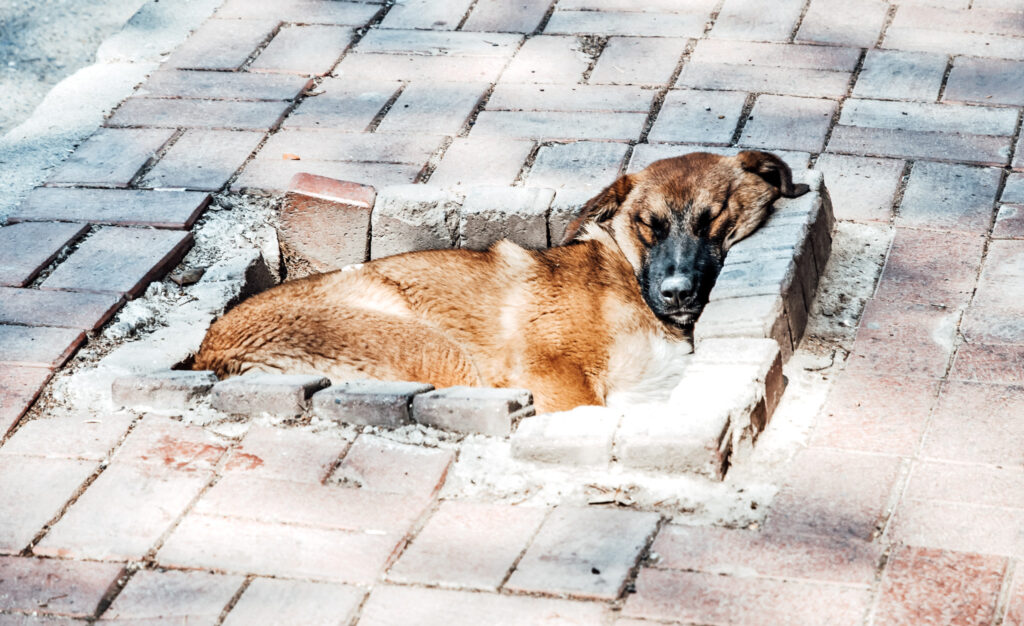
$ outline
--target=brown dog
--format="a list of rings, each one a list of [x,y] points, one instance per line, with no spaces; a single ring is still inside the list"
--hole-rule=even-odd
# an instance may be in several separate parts
[[[566,245],[545,250],[526,250],[508,241],[500,241],[486,251],[446,250],[407,253],[283,284],[238,305],[212,326],[196,358],[195,369],[212,369],[221,377],[255,371],[322,374],[336,382],[353,379],[422,381],[441,387],[459,385],[527,388],[533,391],[538,412],[564,410],[581,405],[602,405],[610,393],[669,386],[679,354],[692,351],[684,333],[705,304],[727,249],[762,224],[775,198],[806,193],[806,185],[793,185],[789,168],[775,155],[747,150],[731,158],[701,152],[659,161],[640,172],[622,177],[587,203],[565,235]]]

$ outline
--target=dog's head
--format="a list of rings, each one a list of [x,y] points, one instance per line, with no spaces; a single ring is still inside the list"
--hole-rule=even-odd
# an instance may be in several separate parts
[[[773,201],[780,196],[795,197],[808,191],[806,184],[793,185],[790,168],[774,154],[756,151],[745,151],[731,157],[705,153],[694,153],[658,161],[641,171],[623,176],[585,204],[578,218],[568,227],[563,243],[595,236],[602,230],[612,237],[633,268],[644,299],[655,314],[666,323],[685,327],[693,323],[706,302],[727,251],[731,245],[753,232],[766,219]]]

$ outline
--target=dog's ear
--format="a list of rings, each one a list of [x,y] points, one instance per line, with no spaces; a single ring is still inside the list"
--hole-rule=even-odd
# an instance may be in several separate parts
[[[562,240],[563,245],[569,243],[575,239],[586,224],[592,222],[604,222],[612,217],[633,188],[634,181],[632,175],[626,174],[585,203],[576,219],[571,222],[567,228]]]
[[[779,189],[780,193],[783,197],[792,198],[800,196],[809,191],[809,186],[805,184],[793,184],[791,171],[787,164],[774,154],[760,151],[743,151],[738,154],[737,158],[741,166],[745,170],[758,175],[771,185]]]

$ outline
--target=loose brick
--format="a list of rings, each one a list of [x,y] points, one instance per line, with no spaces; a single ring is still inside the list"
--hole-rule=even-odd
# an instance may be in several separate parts
[[[814,0],[805,13],[795,39],[801,41],[853,46],[870,48],[874,46],[886,20],[889,7],[888,3],[876,0],[860,0],[856,2],[847,2],[843,0]]]
[[[413,417],[418,423],[446,430],[495,436],[505,436],[511,433],[513,424],[517,418],[532,411],[532,395],[528,390],[463,387],[456,386],[417,395],[413,401]]]
[[[312,399],[313,414],[321,418],[346,423],[378,426],[394,428],[411,423],[411,405],[415,395],[433,390],[433,386],[424,383],[372,381],[349,381],[323,389],[315,394]]]
[[[932,378],[941,378],[945,372],[953,349],[956,324],[960,316],[960,311],[913,303],[906,304],[873,299],[867,302],[851,355],[847,366],[848,370],[886,375]]]
[[[506,588],[512,591],[567,595],[592,599],[614,600],[621,594],[627,577],[656,529],[659,518],[658,514],[608,509],[558,507],[548,517],[507,583]]]
[[[493,622],[498,618],[503,626],[533,626],[539,624],[558,624],[562,626],[586,626],[602,623],[607,614],[607,609],[599,603],[570,602],[566,600],[465,592],[448,590],[382,585],[375,587],[363,609],[360,623],[364,626],[388,626],[394,624],[417,624],[421,626],[442,626],[455,623],[467,624]]]
[[[763,95],[758,98],[743,131],[740,141],[741,145],[754,147],[771,148],[777,147],[794,150],[805,150],[811,152],[819,152],[824,148],[825,138],[836,108],[835,102],[828,100],[819,100],[781,96]]]
[[[1016,120],[1015,112],[1006,108],[983,107],[954,104],[901,102],[859,99],[850,99],[844,104],[839,123],[845,125],[895,130],[918,131],[932,131],[981,135],[1013,135]]]
[[[53,373],[51,369],[35,367],[24,367],[0,364],[0,436],[7,434],[18,422],[38,396],[44,386],[49,380]]]
[[[451,81],[453,76],[457,76],[461,79],[484,82],[495,82],[508,62],[507,57],[499,56],[457,57],[453,56],[429,56],[421,54],[378,54],[348,53],[332,74],[344,80],[357,81],[379,80],[382,76],[392,80],[407,81]]]
[[[591,113],[582,118],[578,113],[562,112],[513,112],[484,110],[479,115],[472,131],[473,137],[486,137],[490,136],[548,140],[633,140],[639,137],[647,114],[622,112],[616,113]]]
[[[209,203],[210,197],[207,193],[183,191],[161,191],[80,189],[38,188],[29,193],[24,202],[7,217],[13,222],[51,220],[71,221],[115,225],[144,225],[160,228],[189,229]],[[77,234],[83,231],[81,226],[65,225],[61,227]]]
[[[726,0],[719,13],[711,33],[712,38],[737,39],[749,41],[787,41],[803,9],[803,3],[795,0],[786,0],[779,2],[770,15],[765,15],[762,6],[754,0]]]
[[[487,103],[487,110],[566,111],[572,112],[589,111],[602,112],[627,111],[647,113],[654,99],[655,92],[631,86],[585,85],[564,85],[501,83],[494,90]]]
[[[358,533],[329,529],[291,526],[252,521],[197,515],[193,514],[186,517],[168,538],[157,555],[158,562],[164,565],[196,569],[214,569],[227,572],[308,579],[366,585],[373,584],[401,544],[402,539],[396,536]]]
[[[949,377],[954,380],[969,380],[979,382],[997,382],[1013,384],[1024,384],[1024,345],[1007,345],[963,344],[958,351]],[[1024,339],[1024,335],[1018,334],[1013,340]]]
[[[183,134],[148,173],[140,187],[181,188],[196,190],[215,191],[221,188],[242,165],[264,137],[263,133],[252,131],[232,131],[191,129]]]
[[[178,68],[216,70],[237,70],[261,44],[271,38],[276,31],[280,23],[276,16],[268,16],[276,19],[254,20],[237,20],[209,19],[183,43],[171,56],[166,63],[167,67]]]
[[[388,580],[396,582],[496,591],[539,527],[547,512],[544,508],[527,507],[457,500],[443,502],[388,574]],[[473,550],[466,550],[466,546],[474,546]]]
[[[362,262],[368,259],[370,215],[376,196],[375,190],[371,187],[308,174],[297,174],[292,180],[281,212],[278,233],[280,245],[290,277],[339,269],[349,264]]]
[[[398,90],[401,86],[400,82],[380,79],[358,80],[328,77],[321,82],[317,90],[320,94],[304,99],[291,115],[281,125],[285,128],[318,128],[343,130],[357,132],[365,130],[374,120],[379,112]]]
[[[193,99],[169,99],[132,97],[124,101],[107,122],[108,126],[119,127],[196,128],[254,130],[265,131],[277,126],[283,118],[290,102],[264,101],[244,102],[234,101]]]
[[[295,23],[310,24],[328,24],[358,26],[363,26],[370,22],[381,9],[372,3],[344,2],[335,2],[320,0],[280,0],[273,2],[255,2],[251,0],[228,0],[218,10],[217,17],[226,18],[260,19],[273,18]]]
[[[472,4],[472,0],[407,0],[390,9],[381,24],[379,28],[408,29],[455,30],[458,26]]]
[[[150,281],[161,275],[180,260],[192,244],[192,236],[189,232],[102,227],[80,245],[40,286],[45,289],[70,289],[100,292],[112,292],[136,296],[142,292]]]
[[[593,465],[606,466],[611,460],[614,434],[621,417],[618,412],[602,407],[579,407],[575,410],[559,413],[550,413],[523,419],[511,438],[512,452],[516,458],[532,461],[570,465]]]
[[[520,0],[514,3],[509,3],[504,0],[478,0],[474,6],[468,18],[462,26],[461,30],[468,31],[532,33],[544,18],[551,3],[550,0]]]
[[[14,224],[0,228],[0,285],[22,287],[28,284],[48,265],[56,258],[62,248],[83,234],[86,229],[83,225],[60,223],[40,223],[38,224]],[[29,201],[25,201],[14,213],[16,216]]]
[[[364,434],[355,441],[333,478],[337,481],[380,492],[405,494],[427,498],[433,495],[444,483],[448,469],[454,458],[452,450],[424,448],[419,446],[399,444],[385,439]]]
[[[99,461],[105,459],[124,435],[134,420],[134,416],[124,413],[114,413],[93,419],[86,416],[50,417],[28,421],[0,448],[0,455],[39,456],[49,458],[60,458]]]
[[[412,183],[417,177],[422,169],[422,165],[417,165],[371,162],[325,161],[307,160],[277,160],[258,158],[249,163],[229,188],[235,192],[249,190],[287,191],[291,181],[297,174],[307,174],[348,181],[354,181],[376,187]]]
[[[115,404],[128,407],[145,407],[158,411],[162,410],[179,411],[188,409],[196,399],[205,397],[217,381],[216,375],[210,371],[188,371],[169,370],[164,371],[118,377],[114,380],[112,386],[112,399]]]
[[[380,258],[404,252],[452,247],[456,240],[458,219],[457,197],[453,194],[442,190],[415,185],[401,185],[380,188],[371,221],[371,258]]]
[[[1024,397],[1021,386],[958,382],[949,383],[943,387],[921,450],[923,455],[933,458],[964,462],[1012,466],[1024,463],[1024,453],[1020,445],[1021,436],[1014,417],[1024,410]]]
[[[618,175],[628,150],[625,144],[605,142],[580,142],[543,146],[538,151],[535,160],[525,181],[526,186],[558,189],[571,188],[585,190],[595,196],[603,187],[612,183]]]
[[[933,101],[937,99],[948,60],[947,55],[922,52],[910,52],[898,50],[889,50],[869,49],[866,54],[863,67],[858,77],[852,93],[856,98],[871,98]]]
[[[167,468],[184,472],[203,472],[212,471],[225,451],[227,446],[209,432],[197,426],[189,426],[169,418],[150,415],[144,418],[131,433],[116,454],[116,460],[122,463],[143,465],[163,469]]]
[[[674,37],[616,37],[610,37],[589,78],[590,84],[619,84],[664,86],[670,80],[675,68],[672,58],[678,61],[685,50],[688,40]],[[651,63],[650,59],[659,59],[659,63]]]
[[[328,386],[330,381],[320,376],[310,375],[290,375],[253,374],[228,379],[214,385],[211,395],[211,406],[228,413],[254,415],[265,413],[284,415],[299,415],[304,411],[312,394]]]
[[[793,347],[788,319],[782,297],[773,295],[730,299],[709,303],[703,310],[700,317],[695,325],[694,336],[698,349],[701,342],[706,339],[718,337],[736,337],[769,338],[776,340],[779,344],[783,359],[787,360],[792,353]]]
[[[1001,176],[998,169],[982,169],[963,165],[922,162],[914,164],[899,210],[897,225],[911,226],[976,233],[987,233],[992,223],[997,191]]]
[[[244,582],[244,577],[198,572],[140,570],[131,577],[126,585],[103,615],[103,619],[118,620],[172,620],[196,624],[216,624],[224,608]]]
[[[534,145],[531,141],[498,138],[476,137],[460,137],[455,139],[446,151],[440,163],[430,177],[429,183],[444,187],[482,185],[480,186],[510,185],[515,181]]]
[[[73,459],[52,459],[3,454],[0,458],[0,502],[6,514],[0,517],[0,553],[15,554],[26,548],[35,536],[62,508],[79,487],[96,469],[96,462]],[[0,600],[4,597],[0,582]]]
[[[467,193],[460,216],[459,237],[459,247],[478,250],[485,250],[498,240],[506,239],[526,248],[539,249],[548,247],[547,217],[550,206],[554,198],[554,191],[550,189],[527,189],[508,187],[476,187]]]
[[[460,131],[489,87],[488,83],[468,82],[457,83],[413,83],[404,90],[378,128],[379,132],[414,133],[429,129],[431,133],[439,133],[454,135]]]
[[[559,6],[552,15],[544,29],[546,34],[626,35],[631,36],[666,37],[697,37],[702,34],[710,11],[690,13],[670,13],[648,12],[578,11],[564,10]]]
[[[122,564],[67,561],[9,557],[0,557],[0,609],[23,611],[36,615],[40,613],[72,617],[92,617],[106,594],[114,585],[123,572]]]
[[[836,218],[841,220],[889,222],[893,211],[893,201],[901,180],[904,162],[899,160],[879,159],[831,154],[826,153],[819,156],[814,168],[824,173],[826,183],[836,211]]]
[[[85,339],[84,331],[72,328],[36,327],[0,325],[0,362],[21,366],[55,368],[61,366],[77,349]]]
[[[716,143],[727,144],[731,142],[746,100],[746,94],[742,92],[720,92],[685,90],[672,90],[667,96],[657,119],[648,136],[649,141],[708,143]]]
[[[992,233],[993,239],[1024,239],[1024,205],[1008,204],[1000,206]]]
[[[312,84],[311,80],[302,76],[275,75],[244,72],[184,71],[162,70],[153,73],[137,91],[138,95],[153,98],[179,98],[223,100],[294,100]]]
[[[1011,589],[1007,609],[1004,620],[1004,624],[1011,624],[1015,626],[1024,623],[1024,576],[1016,575],[1014,578],[1014,583]]]
[[[348,446],[346,442],[329,434],[317,434],[302,430],[253,425],[249,429],[239,446],[229,453],[222,469],[225,474],[237,473],[241,475],[319,484],[324,480]]]
[[[583,74],[590,66],[591,60],[581,49],[578,39],[574,37],[545,35],[537,35],[526,40],[501,76],[502,83],[541,83],[574,84],[582,81]]]
[[[323,76],[332,69],[351,42],[354,34],[352,29],[338,26],[314,25],[286,25],[279,31],[251,65],[250,70],[254,72],[271,72],[299,74],[305,76]]]
[[[346,624],[352,622],[366,592],[354,587],[325,583],[256,578],[251,582],[224,621],[225,626],[247,626],[264,620],[281,625],[332,626],[341,623]]]
[[[133,180],[140,170],[154,158],[156,154],[171,138],[173,131],[154,129],[100,129],[80,146],[47,180],[51,183],[80,184],[119,187],[126,187]]]
[[[880,128],[864,128],[839,124],[835,126],[828,142],[828,151],[872,156],[951,160],[955,154],[957,161],[999,166],[1005,165],[1009,158],[1010,142],[1009,138],[957,133],[900,130]]]
[[[987,104],[997,104],[1020,105],[1024,104],[1024,62],[1018,61],[956,57],[949,75],[943,97],[947,101],[973,102]]]
[[[123,302],[119,297],[112,295],[66,292],[60,292],[7,288],[0,287],[0,323],[10,323],[26,325],[39,325],[65,327],[93,330],[106,323]]]

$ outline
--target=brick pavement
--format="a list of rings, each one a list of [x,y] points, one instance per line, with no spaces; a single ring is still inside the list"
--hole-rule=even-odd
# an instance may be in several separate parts
[[[768,10],[753,0],[630,3],[622,0],[521,0],[514,9],[490,0],[399,3],[229,0],[0,227],[0,432],[10,434],[0,449],[0,623],[78,623],[170,619],[192,623],[334,623],[665,624],[669,623],[1024,624],[1024,429],[1023,220],[1021,115],[1024,60],[1024,6],[1005,0],[910,2],[787,0]],[[793,164],[825,171],[838,220],[894,228],[885,268],[861,319],[851,354],[760,529],[698,528],[660,522],[654,513],[559,507],[547,511],[437,498],[452,457],[360,436],[353,442],[254,426],[239,443],[160,416],[20,421],[52,374],[129,298],[178,262],[190,244],[189,230],[216,191],[282,188],[298,170],[379,186],[403,183],[548,186],[576,175],[570,187],[593,190],[623,169],[696,147],[780,149]]]

